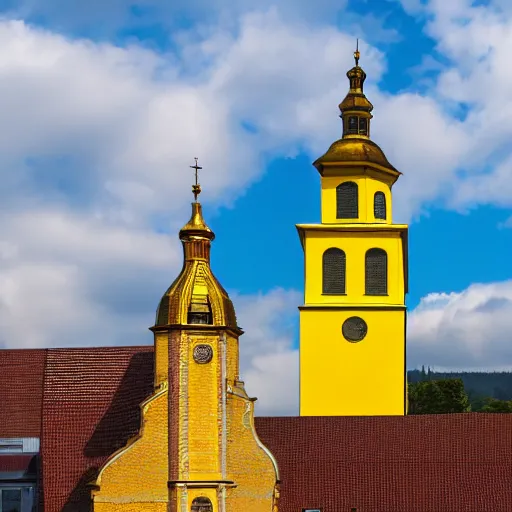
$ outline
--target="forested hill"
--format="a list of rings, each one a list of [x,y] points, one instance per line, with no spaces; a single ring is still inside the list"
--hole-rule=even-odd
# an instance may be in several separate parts
[[[471,402],[474,403],[480,399],[490,397],[502,400],[512,400],[512,372],[455,372],[451,373],[433,372],[429,369],[425,370],[424,368],[421,370],[412,370],[408,371],[408,382],[413,383],[425,380],[433,380],[459,378],[463,381],[465,390]]]

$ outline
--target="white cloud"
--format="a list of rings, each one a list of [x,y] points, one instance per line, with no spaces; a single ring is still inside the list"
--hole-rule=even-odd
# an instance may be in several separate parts
[[[512,281],[484,284],[474,284],[459,293],[432,293],[423,298],[417,308],[410,313],[408,323],[408,367],[416,367],[423,365],[429,365],[439,370],[512,370],[512,345],[510,341],[510,320],[512,313]]]
[[[87,219],[69,212],[27,211],[5,215],[0,228],[0,346],[11,348],[106,345],[117,344],[146,344],[152,341],[147,329],[151,324],[159,297],[170,283],[162,282],[160,276],[178,272],[181,262],[176,242],[173,246],[166,236],[154,234],[147,231],[108,225],[96,219]]]
[[[512,204],[512,187],[510,177],[511,154],[509,141],[512,136],[512,100],[509,92],[512,85],[512,73],[508,64],[512,39],[512,10],[504,8],[505,4],[494,1],[486,5],[478,5],[469,0],[450,1],[432,0],[421,6],[416,2],[402,0],[405,9],[426,19],[426,33],[436,41],[436,49],[444,58],[440,73],[427,92],[432,106],[432,113],[444,111],[441,124],[432,125],[416,103],[408,112],[411,119],[416,119],[419,130],[405,130],[403,140],[404,148],[397,153],[399,163],[410,144],[417,150],[420,175],[407,189],[408,194],[417,186],[425,187],[426,193],[417,198],[420,202],[429,200],[428,195],[437,189],[431,199],[442,199],[447,208],[462,209],[481,204],[489,204],[509,208]],[[430,184],[422,170],[422,160],[426,157],[431,166],[432,178]],[[416,165],[406,161],[404,171],[416,173]],[[454,119],[462,112],[466,112],[460,122]],[[432,136],[421,140],[425,133]],[[389,146],[393,148],[393,141],[388,141]]]
[[[298,351],[295,347],[298,312],[297,308],[302,302],[302,294],[294,290],[285,290],[277,288],[265,294],[241,296],[232,295],[240,324],[246,333],[240,339],[240,368],[241,378],[245,381],[248,394],[257,397],[256,410],[257,415],[298,415],[298,400],[299,368]]]
[[[230,203],[261,174],[265,157],[296,154],[302,147],[317,157],[342,133],[336,106],[348,90],[344,72],[352,65],[353,38],[330,27],[288,19],[275,9],[242,17],[234,32],[219,25],[181,35],[179,56],[163,55],[135,46],[124,48],[72,39],[12,21],[0,21],[0,171],[2,179],[0,226],[0,303],[1,345],[6,346],[58,346],[150,343],[149,325],[158,299],[180,268],[178,239],[155,234],[150,224],[155,216],[175,231],[188,217],[192,157],[198,156],[205,169],[201,177],[205,200],[215,205]],[[429,28],[452,63],[425,95],[381,93],[376,85],[385,71],[385,56],[362,41],[363,63],[368,74],[367,93],[375,107],[372,133],[396,166],[405,173],[396,186],[395,219],[405,221],[439,198],[455,208],[486,202],[507,206],[512,196],[507,145],[512,132],[510,89],[512,77],[507,70],[510,20],[460,3],[448,7],[432,2],[433,21]],[[502,364],[509,356],[503,339],[511,294],[497,285],[479,285],[459,295],[426,297],[410,317],[411,357],[420,364]],[[260,397],[259,414],[293,414],[297,412],[298,353],[293,347],[293,321],[300,300],[296,292],[277,290],[261,296],[234,298],[245,334],[241,339],[243,376],[249,393]],[[464,121],[455,120],[452,109],[462,102],[473,107]],[[455,21],[461,11],[473,17],[466,26]],[[256,128],[256,133],[246,133],[240,126],[244,121]],[[491,168],[483,167],[494,152],[496,165]],[[484,51],[479,48],[488,33],[490,42]],[[202,65],[195,67],[183,61],[184,57]],[[494,333],[487,341],[484,326]],[[473,328],[467,333],[460,319]]]

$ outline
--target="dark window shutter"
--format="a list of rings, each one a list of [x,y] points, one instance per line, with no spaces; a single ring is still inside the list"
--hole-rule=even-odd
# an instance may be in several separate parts
[[[336,188],[337,208],[337,219],[347,219],[358,218],[358,187],[356,183],[352,182],[343,182]]]
[[[366,295],[387,295],[387,253],[381,249],[374,248],[367,251],[365,259],[365,291]]]
[[[341,249],[335,248],[330,248],[325,251],[323,255],[323,288],[322,293],[329,294],[345,294],[346,280],[346,255]]]
[[[384,192],[376,192],[374,198],[374,217],[377,219],[381,219],[386,220],[386,200]]]

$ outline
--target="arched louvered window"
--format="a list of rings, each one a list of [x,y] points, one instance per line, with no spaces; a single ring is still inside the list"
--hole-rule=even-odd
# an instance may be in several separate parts
[[[213,512],[213,507],[212,503],[209,498],[205,497],[198,497],[193,500],[191,507],[191,512]]]
[[[381,219],[386,220],[386,198],[384,193],[379,191],[375,193],[374,198],[374,215],[375,219]]]
[[[366,295],[387,295],[387,254],[383,249],[374,248],[367,251],[365,259],[365,291]]]
[[[347,219],[358,218],[358,187],[356,183],[352,182],[343,182],[336,188],[337,210],[337,219]]]
[[[335,248],[328,248],[323,255],[323,267],[322,269],[323,281],[322,293],[327,294],[336,294],[341,295],[345,294],[346,284],[346,255],[341,249]]]

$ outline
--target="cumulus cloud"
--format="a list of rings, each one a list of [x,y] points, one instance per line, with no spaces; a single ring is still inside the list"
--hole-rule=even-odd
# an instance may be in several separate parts
[[[144,344],[152,342],[147,329],[153,323],[153,313],[159,298],[169,283],[162,282],[161,275],[171,275],[178,272],[180,263],[177,244],[173,247],[167,237],[146,231],[106,225],[99,220],[85,218],[69,212],[45,211],[16,212],[4,216],[0,231],[0,348],[32,348],[36,347]]]
[[[1,346],[56,346],[151,343],[147,331],[158,299],[180,267],[179,242],[154,232],[155,219],[169,231],[176,231],[188,216],[191,157],[200,156],[205,200],[213,206],[229,204],[262,174],[266,159],[306,151],[316,158],[342,133],[336,106],[348,90],[344,73],[352,64],[353,37],[327,25],[304,23],[305,17],[287,18],[276,8],[235,18],[236,30],[226,30],[222,24],[196,27],[176,37],[177,53],[161,54],[132,44],[125,47],[62,36],[18,21],[0,20],[0,173],[2,178],[0,224],[0,300]],[[512,103],[508,94],[512,80],[507,63],[511,23],[508,15],[461,2],[430,2],[428,29],[449,61],[425,93],[384,94],[377,86],[387,67],[382,53],[361,41],[364,66],[368,74],[367,92],[375,107],[372,133],[394,164],[405,173],[396,186],[395,220],[407,221],[440,197],[448,207],[460,208],[487,202],[510,207],[509,169]],[[427,297],[411,315],[411,353],[419,364],[451,365],[458,354],[469,367],[503,362],[508,353],[500,341],[510,297],[497,284],[491,291],[480,285],[461,294]],[[298,356],[293,344],[293,327],[288,322],[300,301],[293,291],[276,290],[265,295],[234,299],[247,334],[242,337],[242,371],[250,393],[260,397],[260,414],[291,413],[297,410]],[[32,14],[56,4],[31,2]],[[500,327],[486,342],[484,326]],[[489,298],[472,307],[475,291]],[[120,1],[108,5],[125,13],[127,4]],[[459,319],[464,318],[474,331],[466,333]],[[467,116],[456,115],[460,106],[469,108]],[[442,344],[446,331],[454,342]]]
[[[240,339],[240,370],[242,379],[246,382],[246,389],[250,396],[257,396],[256,413],[260,415],[297,415],[299,404],[298,386],[299,382],[299,368],[298,349],[296,348],[298,311],[297,307],[302,303],[302,295],[297,291],[277,288],[265,294],[241,296],[232,295],[240,324],[246,333]]]
[[[417,308],[410,313],[408,323],[408,367],[417,367],[424,364],[440,370],[467,370],[471,371],[484,370],[512,370],[512,346],[510,342],[510,320],[512,313],[512,281],[484,284],[474,284],[459,293],[432,293],[423,298]]]
[[[445,192],[434,194],[446,207],[460,210],[482,204],[490,204],[508,208],[512,207],[512,187],[510,177],[511,154],[509,141],[512,136],[512,102],[509,92],[512,85],[512,74],[508,65],[510,49],[512,42],[512,11],[505,2],[493,1],[485,5],[467,0],[445,2],[434,0],[424,3],[402,0],[404,8],[426,20],[425,31],[436,43],[437,55],[442,54],[438,76],[431,84],[426,94],[433,102],[433,111],[445,111],[441,125],[424,124],[425,117],[421,117],[421,134],[432,129],[437,141],[427,140],[418,153],[423,157],[439,153],[440,162],[431,162],[431,170],[434,175],[429,187],[426,180],[421,179],[422,185],[427,185],[427,191],[437,187]],[[416,137],[407,134],[407,143]],[[417,111],[414,107],[410,112],[413,118]],[[401,151],[397,158],[402,158]]]

